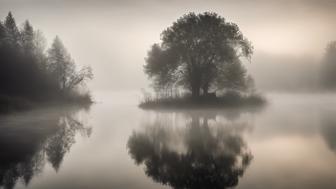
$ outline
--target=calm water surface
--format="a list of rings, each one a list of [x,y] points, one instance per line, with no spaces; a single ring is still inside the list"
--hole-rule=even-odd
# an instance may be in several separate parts
[[[336,182],[336,95],[268,94],[269,103],[266,107],[224,110],[164,111],[147,111],[137,108],[138,95],[131,93],[101,93],[97,95],[98,103],[88,108],[69,107],[38,110],[0,117],[0,188],[67,189],[85,188],[93,189],[117,188],[121,189],[158,188],[208,188],[271,189],[298,188],[311,189],[316,188],[335,189]]]

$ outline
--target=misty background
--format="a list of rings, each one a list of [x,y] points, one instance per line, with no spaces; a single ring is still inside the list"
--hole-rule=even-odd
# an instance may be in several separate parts
[[[29,1],[21,0],[0,0],[0,17],[3,18],[7,15],[8,11],[12,11],[18,24],[27,19],[38,29],[42,30],[49,44],[56,34],[60,37],[76,62],[81,65],[90,65],[93,69],[96,78],[88,84],[92,91],[109,90],[139,90],[143,88],[148,88],[150,83],[143,71],[144,60],[151,45],[160,41],[160,33],[168,27],[182,15],[191,12],[199,13],[206,11],[213,11],[224,17],[227,21],[236,23],[244,34],[252,43],[254,47],[254,52],[251,63],[245,62],[249,74],[254,77],[258,89],[262,91],[304,91],[315,85],[320,62],[328,42],[335,40],[336,26],[336,13],[334,9],[336,1],[330,0],[236,0],[182,1],[174,0],[165,1],[161,0],[133,1],[127,0],[110,1],[106,0],[86,1],[74,0],[33,0]]]

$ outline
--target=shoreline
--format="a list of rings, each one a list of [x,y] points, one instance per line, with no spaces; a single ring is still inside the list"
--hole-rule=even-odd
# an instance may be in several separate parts
[[[248,96],[238,95],[230,96],[228,95],[219,97],[211,98],[202,97],[195,99],[188,97],[170,98],[152,99],[139,103],[138,107],[145,110],[169,109],[222,109],[233,108],[237,107],[264,106],[267,102],[266,98],[261,95],[253,94],[255,95],[246,95]]]
[[[88,107],[93,104],[95,103],[91,98],[65,99],[56,99],[48,101],[47,100],[41,101],[34,101],[23,98],[12,97],[4,96],[0,96],[0,115],[7,115],[9,114],[23,112],[45,108],[64,106],[75,106]]]

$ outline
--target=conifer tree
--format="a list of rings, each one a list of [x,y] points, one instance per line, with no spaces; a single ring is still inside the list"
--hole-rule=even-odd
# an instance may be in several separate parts
[[[27,19],[24,24],[23,28],[21,32],[22,39],[22,43],[23,47],[26,52],[33,52],[35,47],[34,46],[34,30],[32,26],[31,25]]]
[[[48,68],[49,70],[55,78],[58,84],[59,88],[62,93],[69,92],[77,86],[82,83],[86,80],[92,78],[92,72],[90,67],[85,67],[78,71],[76,70],[76,66],[70,55],[67,51],[62,42],[57,35],[51,47],[48,51]]]
[[[5,20],[4,25],[7,31],[7,39],[11,45],[15,46],[19,46],[20,44],[20,38],[21,38],[19,30],[17,26],[14,18],[11,12],[9,12]]]

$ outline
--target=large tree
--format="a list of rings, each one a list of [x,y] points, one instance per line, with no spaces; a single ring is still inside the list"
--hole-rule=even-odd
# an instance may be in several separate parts
[[[161,89],[181,86],[191,91],[193,97],[199,97],[202,91],[204,95],[208,94],[209,90],[225,89],[232,88],[237,89],[243,87],[245,83],[246,72],[241,63],[240,57],[250,58],[252,54],[252,47],[250,42],[245,38],[237,25],[230,22],[226,22],[224,18],[214,13],[206,12],[201,14],[190,13],[185,15],[180,18],[171,26],[162,32],[161,37],[162,42],[158,44],[154,44],[150,50],[144,67],[145,71],[154,82],[154,86]]]

